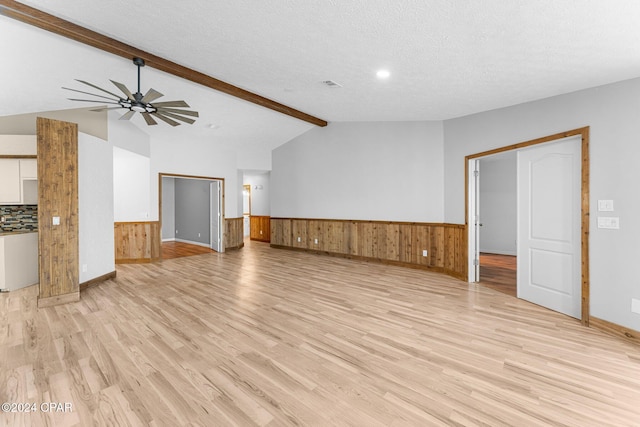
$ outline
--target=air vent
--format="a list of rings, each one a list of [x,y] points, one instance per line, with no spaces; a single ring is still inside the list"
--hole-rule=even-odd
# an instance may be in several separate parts
[[[322,83],[329,87],[334,88],[338,88],[342,87],[342,86],[334,81],[330,80],[325,80],[327,81],[323,81]]]

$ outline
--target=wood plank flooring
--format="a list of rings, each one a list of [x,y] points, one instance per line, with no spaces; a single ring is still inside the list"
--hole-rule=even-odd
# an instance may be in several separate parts
[[[162,243],[161,247],[162,257],[163,260],[173,259],[183,257],[203,254],[210,253],[215,253],[215,251],[209,248],[202,246],[190,244],[182,242],[171,241],[167,241]]]
[[[640,426],[640,346],[580,325],[576,320],[481,286],[462,282],[438,273],[270,248],[268,244],[249,241],[243,250],[184,257],[153,264],[117,265],[117,278],[82,292],[80,302],[40,309],[36,305],[37,286],[0,295],[0,402],[41,404],[47,402],[72,403],[71,412],[0,413],[3,425],[20,426],[416,426]]]
[[[517,294],[517,277],[516,264],[517,258],[513,256],[494,254],[480,253],[480,284],[490,288],[507,294],[515,297]]]

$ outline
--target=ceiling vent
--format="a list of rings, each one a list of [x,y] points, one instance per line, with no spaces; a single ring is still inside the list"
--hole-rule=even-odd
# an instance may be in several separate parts
[[[325,80],[327,81],[323,81],[322,83],[329,87],[334,88],[339,88],[343,86],[339,84],[334,81],[330,80]]]

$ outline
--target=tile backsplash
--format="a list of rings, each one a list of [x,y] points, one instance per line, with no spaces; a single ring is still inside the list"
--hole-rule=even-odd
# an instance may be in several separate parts
[[[0,217],[4,217],[4,222],[0,222],[0,232],[5,232],[34,230],[38,230],[38,218],[37,205],[0,205]]]

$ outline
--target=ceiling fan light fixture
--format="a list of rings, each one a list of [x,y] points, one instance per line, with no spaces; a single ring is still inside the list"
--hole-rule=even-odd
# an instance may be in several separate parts
[[[138,67],[138,81],[137,92],[133,93],[124,85],[112,80],[110,81],[126,96],[123,97],[92,84],[82,80],[77,81],[107,94],[115,98],[113,98],[69,88],[62,87],[64,89],[89,95],[99,98],[108,99],[110,102],[101,101],[96,99],[70,99],[75,101],[103,103],[120,105],[117,107],[106,107],[97,109],[91,111],[102,111],[119,107],[130,110],[120,118],[128,121],[136,112],[142,115],[148,125],[153,125],[158,124],[149,116],[152,114],[166,123],[172,126],[177,126],[181,124],[175,120],[191,124],[196,120],[182,116],[199,117],[199,112],[179,109],[190,106],[184,101],[168,101],[152,104],[150,103],[163,96],[163,94],[151,88],[143,95],[140,90],[140,68],[146,64],[142,58],[133,58],[133,63]]]

